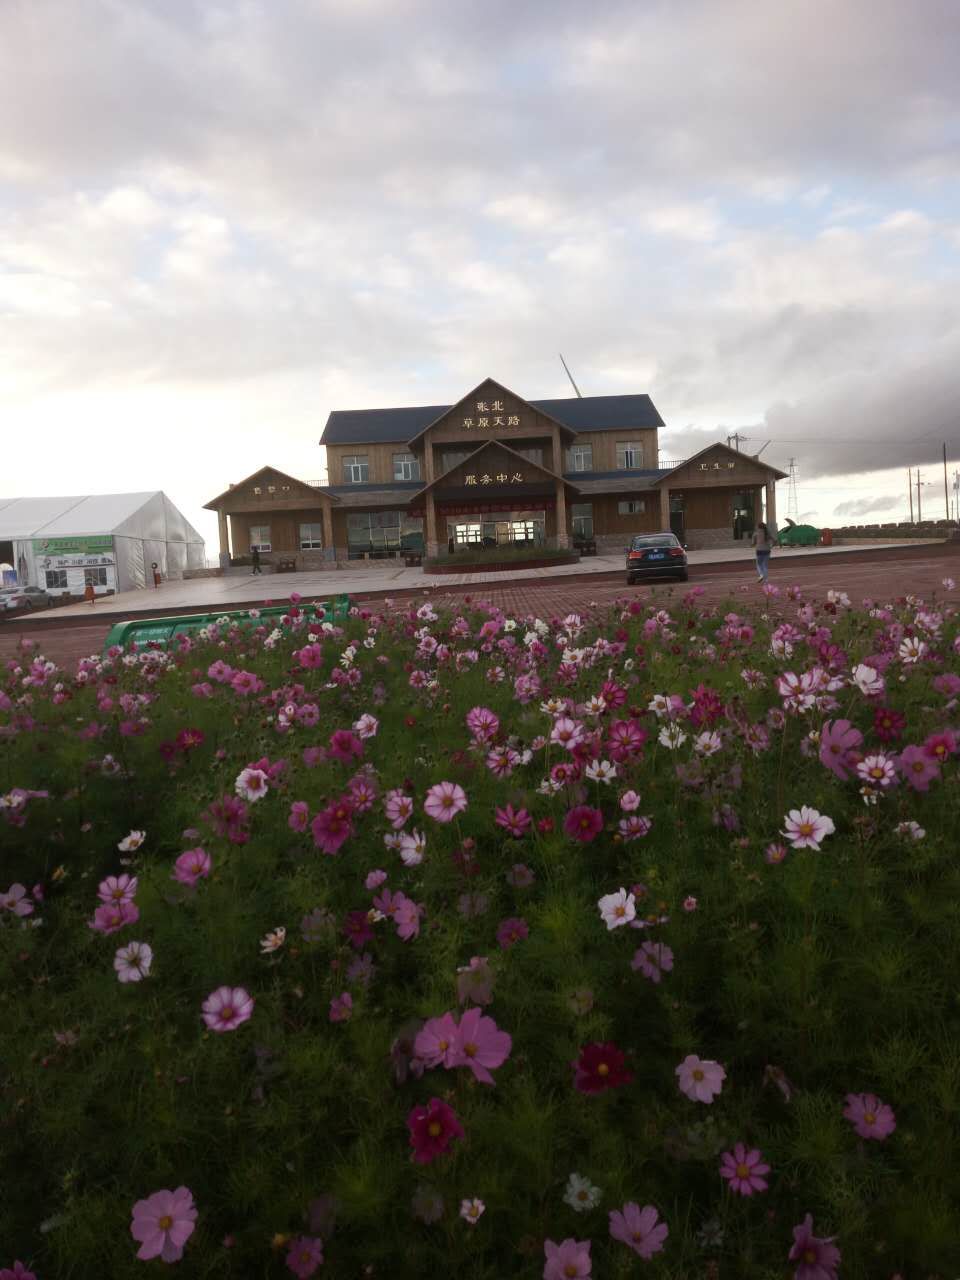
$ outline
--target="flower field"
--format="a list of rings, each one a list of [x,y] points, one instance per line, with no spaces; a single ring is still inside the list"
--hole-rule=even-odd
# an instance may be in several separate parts
[[[189,1276],[671,1277],[952,1279],[960,1267],[960,618],[949,578],[934,598],[852,603],[840,592],[815,599],[772,587],[713,608],[695,590],[556,619],[514,618],[466,598],[459,613],[382,602],[335,624],[295,598],[282,626],[217,624],[171,651],[112,652],[61,672],[29,646],[0,673],[0,1277],[139,1277],[175,1263]]]

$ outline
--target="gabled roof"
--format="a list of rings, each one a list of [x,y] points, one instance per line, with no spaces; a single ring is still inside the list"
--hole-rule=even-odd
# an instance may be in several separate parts
[[[761,469],[771,472],[778,479],[786,478],[787,474],[751,455],[740,452],[719,441],[705,447],[689,458],[679,463],[672,470],[661,472],[659,480],[654,482],[655,487],[674,476],[682,469],[701,459],[707,454],[718,450],[736,459],[749,462]]]
[[[108,535],[158,497],[163,497],[161,491],[142,491],[130,493],[52,497],[0,499],[0,537],[7,539],[37,537]]]
[[[648,394],[629,394],[525,401],[529,406],[578,434],[615,429],[650,429],[662,427],[663,422]],[[416,439],[427,428],[451,409],[453,405],[423,406],[330,412],[320,444],[405,443]]]
[[[432,426],[447,414],[457,410],[461,406],[465,407],[473,401],[477,395],[482,393],[488,396],[491,390],[516,400],[522,405],[532,408],[531,404],[522,397],[494,379],[488,376],[430,423],[425,426],[418,434],[410,438],[408,442],[411,446]],[[541,410],[538,410],[551,420],[564,431],[569,433],[571,429],[562,422]]]
[[[455,465],[426,485],[414,496],[418,498],[442,483],[453,472],[472,464],[480,455],[489,450],[502,451],[515,459],[525,468],[532,468],[549,479],[562,482],[566,488],[575,493],[580,492],[577,486],[541,464],[533,462],[516,451],[500,439],[490,439],[485,441],[465,459]]]
[[[318,496],[326,498],[332,502],[338,502],[337,496],[326,489],[311,485],[299,479],[281,471],[274,467],[267,465],[259,469],[236,484],[230,485],[227,490],[208,502],[204,504],[204,509],[216,510],[219,503],[230,496],[237,496],[240,490],[254,482],[259,478],[269,473],[283,480],[288,481],[299,490],[307,492],[312,496]]]

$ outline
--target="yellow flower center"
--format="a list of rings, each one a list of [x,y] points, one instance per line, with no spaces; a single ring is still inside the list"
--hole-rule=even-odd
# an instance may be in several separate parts
[[[173,1224],[173,1218],[169,1215],[164,1215],[158,1219],[158,1225],[160,1229],[165,1231],[170,1229]]]
[[[804,1251],[803,1258],[804,1262],[811,1264],[817,1262],[816,1250],[809,1248]]]
[[[749,1167],[742,1163],[741,1163],[736,1166],[736,1174],[739,1179],[748,1179],[750,1175]]]
[[[813,826],[809,822],[800,824],[799,829],[800,834],[804,836],[809,836],[813,834]]]
[[[428,1134],[434,1138],[439,1137],[442,1131],[442,1127],[440,1123],[436,1121],[432,1121],[428,1127]]]
[[[464,1053],[469,1057],[477,1056],[476,1055],[478,1047],[475,1043],[471,1042],[464,1045]]]
[[[577,1277],[577,1270],[576,1265],[572,1263],[567,1263],[564,1268],[564,1277]]]
[[[606,1063],[602,1063],[598,1066],[597,1071],[598,1075],[604,1077],[609,1074],[609,1067]]]
[[[871,1112],[866,1112],[864,1115],[864,1120],[868,1125],[872,1125],[876,1123],[876,1115]]]
[[[704,1072],[699,1068],[695,1068],[692,1073],[692,1077],[695,1081],[699,1082],[704,1079]]]
[[[224,1006],[220,1013],[221,1020],[227,1021],[234,1016],[234,1009],[230,1006]]]

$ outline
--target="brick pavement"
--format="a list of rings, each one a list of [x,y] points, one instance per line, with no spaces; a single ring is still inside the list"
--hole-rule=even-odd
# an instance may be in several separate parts
[[[759,602],[763,599],[751,563],[702,566],[692,572],[689,583],[647,583],[628,588],[622,575],[589,579],[517,580],[496,585],[482,584],[454,588],[436,587],[411,593],[392,593],[398,601],[427,599],[456,606],[465,602],[487,601],[517,616],[532,614],[548,618],[586,609],[592,601],[603,607],[622,597],[643,599],[668,607],[694,585],[703,589],[705,601]],[[831,588],[846,591],[855,604],[867,597],[885,602],[910,593],[928,598],[943,595],[942,580],[950,576],[960,583],[960,545],[944,544],[899,548],[869,548],[855,556],[807,558],[791,553],[774,554],[770,580],[778,586],[798,585],[806,594],[821,595]],[[0,660],[14,654],[20,634],[34,637],[37,649],[59,664],[70,666],[80,657],[100,651],[109,626],[91,617],[80,626],[73,618],[63,619],[63,625],[52,626],[53,619],[28,618],[0,625]],[[391,593],[357,593],[356,602],[378,604]],[[960,588],[955,597],[960,604]]]

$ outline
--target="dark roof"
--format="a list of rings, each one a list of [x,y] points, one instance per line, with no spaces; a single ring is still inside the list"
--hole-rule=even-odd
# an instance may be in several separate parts
[[[616,429],[663,427],[663,421],[647,394],[630,394],[529,401],[530,406],[551,416],[578,433]],[[412,439],[453,406],[447,405],[330,412],[320,443],[325,444],[358,443],[404,443]]]

